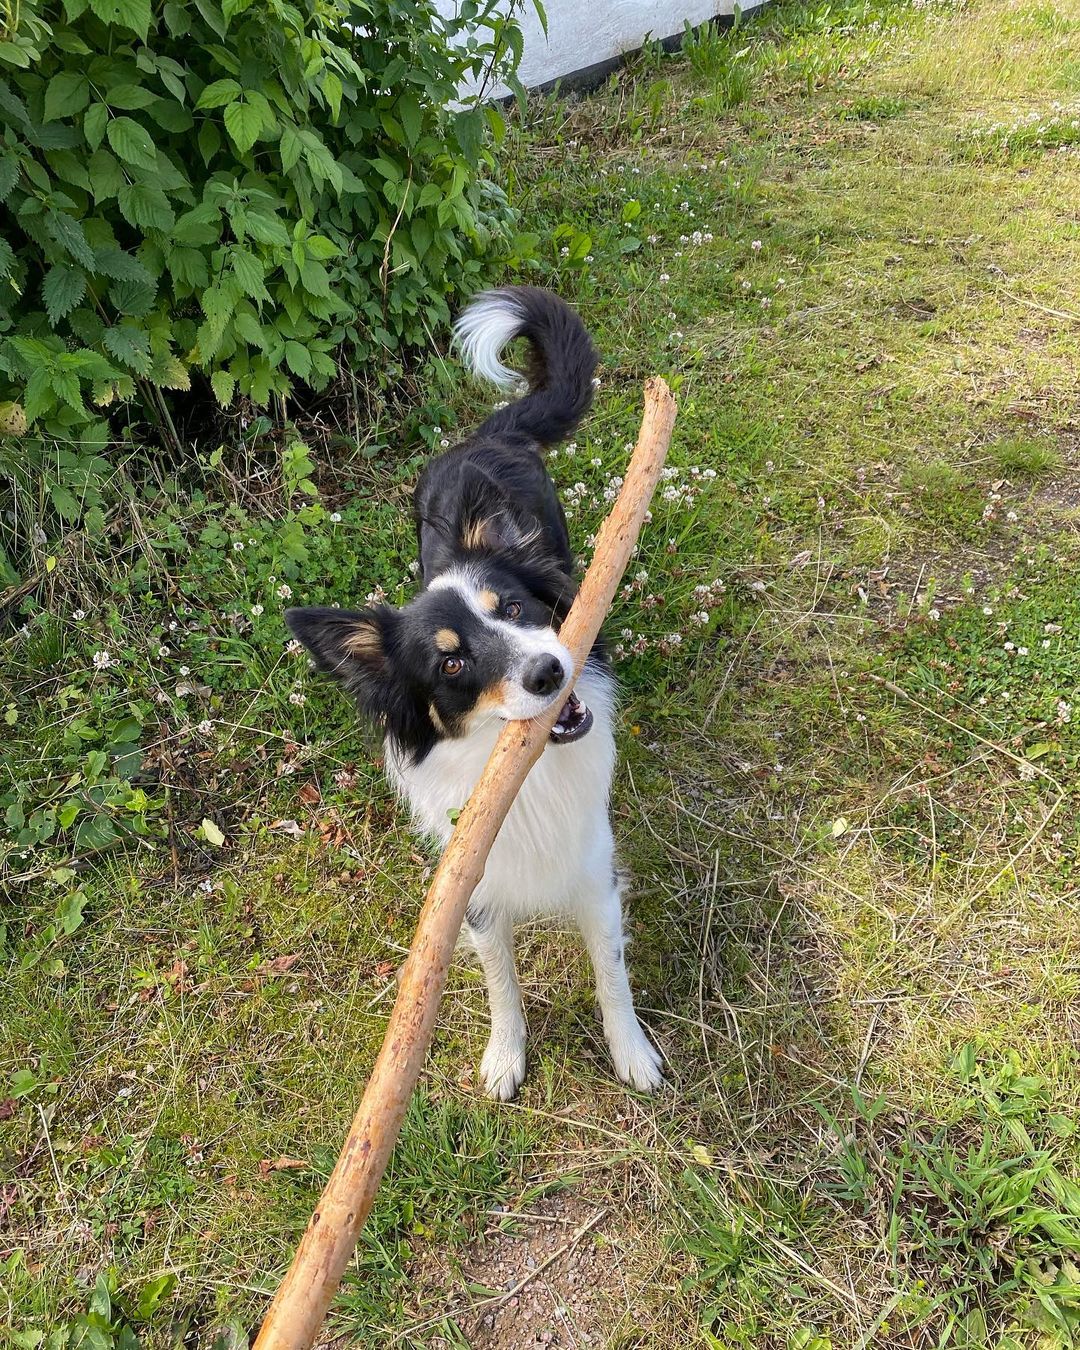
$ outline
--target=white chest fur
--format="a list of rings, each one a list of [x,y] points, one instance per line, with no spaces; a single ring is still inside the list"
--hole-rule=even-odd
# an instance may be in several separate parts
[[[594,726],[581,741],[561,746],[549,744],[529,773],[492,848],[476,899],[524,917],[575,910],[595,887],[610,888],[613,846],[609,815],[609,793],[615,761],[612,682],[603,675],[587,670],[577,682],[576,692],[594,713]],[[493,719],[464,738],[442,741],[418,766],[406,762],[388,742],[386,749],[387,773],[397,792],[408,803],[416,827],[445,846],[453,829],[449,813],[463,807],[480,777],[503,723]]]

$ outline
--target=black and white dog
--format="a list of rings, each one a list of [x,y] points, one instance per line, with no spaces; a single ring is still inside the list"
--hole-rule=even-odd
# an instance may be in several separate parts
[[[572,660],[557,634],[574,597],[573,560],[565,516],[541,457],[543,448],[568,436],[591,405],[597,353],[578,315],[558,297],[538,288],[512,287],[481,294],[462,313],[454,330],[461,352],[474,373],[508,389],[521,378],[500,362],[503,347],[523,336],[532,350],[526,394],[493,413],[470,437],[427,464],[413,496],[423,584],[420,593],[402,609],[293,608],[285,619],[321,668],[341,681],[385,731],[385,763],[394,787],[407,802],[417,827],[447,845],[454,813],[470,796],[505,720],[528,719],[561,702],[550,745],[530,772],[497,838],[467,912],[466,935],[482,961],[489,992],[493,1030],[480,1067],[488,1092],[502,1100],[514,1096],[525,1075],[526,1028],[513,950],[514,922],[543,915],[572,917],[584,936],[592,960],[606,1036],[618,1076],[638,1089],[653,1090],[662,1082],[661,1061],[636,1018],[625,965],[620,885],[609,813],[609,793],[615,761],[613,676],[600,644],[572,689]]]

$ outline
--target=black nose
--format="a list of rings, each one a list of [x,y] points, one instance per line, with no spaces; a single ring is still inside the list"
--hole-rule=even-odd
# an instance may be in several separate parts
[[[525,669],[522,682],[527,691],[538,696],[546,696],[558,690],[565,679],[565,673],[561,662],[557,656],[545,655],[533,659]]]

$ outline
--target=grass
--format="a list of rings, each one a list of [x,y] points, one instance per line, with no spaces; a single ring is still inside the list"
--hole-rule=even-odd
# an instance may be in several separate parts
[[[485,1029],[481,981],[466,963],[453,972],[425,1082],[332,1323],[344,1344],[416,1346],[529,1343],[511,1308],[474,1337],[480,1273],[506,1228],[527,1229],[539,1196],[583,1197],[606,1215],[592,1236],[612,1257],[591,1344],[628,1347],[1069,1347],[1079,1335],[1078,809],[1075,358],[1076,157],[1067,114],[1080,86],[1080,18],[1070,7],[990,1],[918,7],[876,2],[774,6],[730,34],[697,34],[678,56],[647,50],[594,96],[534,102],[512,119],[500,166],[537,242],[516,275],[553,285],[578,304],[605,354],[597,405],[574,446],[551,459],[583,554],[637,427],[642,377],[667,374],[681,402],[671,470],[611,620],[626,700],[615,821],[635,883],[629,902],[632,975],[644,1017],[671,1063],[671,1087],[649,1102],[614,1082],[593,1012],[585,959],[571,936],[538,926],[521,953],[533,1058],[521,1101],[493,1108],[474,1085]],[[431,858],[409,835],[347,706],[284,647],[283,605],[410,593],[408,495],[423,456],[490,406],[435,350],[396,402],[329,404],[282,441],[267,420],[227,428],[180,467],[152,448],[108,450],[119,501],[102,530],[37,539],[49,503],[21,490],[7,525],[35,555],[39,589],[17,600],[5,649],[7,892],[0,930],[0,1321],[14,1345],[237,1343],[253,1327],[311,1209],[377,1048]]]

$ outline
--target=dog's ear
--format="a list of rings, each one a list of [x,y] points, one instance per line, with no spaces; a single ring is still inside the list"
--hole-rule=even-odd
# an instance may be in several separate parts
[[[398,617],[396,611],[382,605],[362,611],[352,611],[326,607],[289,608],[284,616],[290,631],[309,651],[317,667],[337,679],[349,690],[358,696],[369,712],[380,713],[380,693],[389,681],[392,663],[390,651]]]

